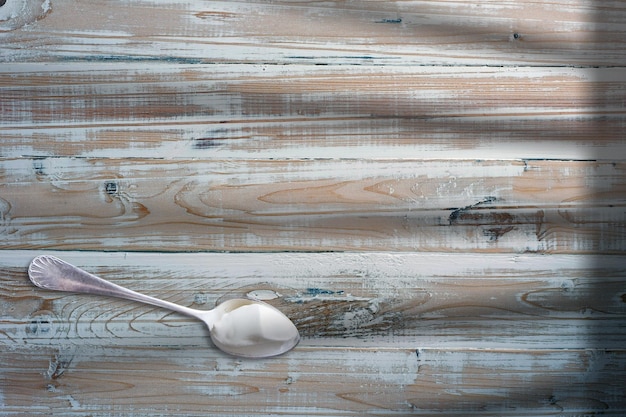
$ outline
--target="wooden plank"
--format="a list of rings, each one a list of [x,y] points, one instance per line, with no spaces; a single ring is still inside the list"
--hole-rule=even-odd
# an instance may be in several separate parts
[[[454,1],[403,1],[331,2],[293,1],[264,2],[214,1],[209,3],[198,0],[129,2],[96,0],[80,5],[68,0],[30,0],[23,2],[8,0],[5,7],[0,8],[0,31],[8,31],[1,34],[0,57],[2,61],[80,61],[115,62],[123,61],[164,62],[224,62],[403,65],[562,65],[623,65],[626,56],[625,39],[626,8],[621,1],[568,0],[511,2],[503,0],[487,0],[478,4]],[[21,9],[12,3],[28,5]]]
[[[23,158],[0,161],[2,223],[0,247],[4,249],[53,248],[61,249],[194,251],[211,250],[360,250],[586,253],[592,252],[621,253],[625,236],[624,205],[624,164],[577,161],[326,160],[230,161],[129,159]]]
[[[59,252],[55,253],[114,282],[190,306],[205,308],[223,297],[273,291],[277,298],[269,299],[293,317],[304,335],[302,343],[286,356],[256,362],[228,357],[212,347],[202,329],[185,318],[128,302],[39,290],[27,282],[25,267],[36,251],[5,251],[1,253],[0,311],[0,374],[3,415],[99,414],[170,415],[269,415],[430,415],[434,412],[456,415],[581,415],[602,412],[610,416],[623,414],[626,359],[624,332],[620,330],[626,314],[624,299],[626,272],[623,257],[587,255],[492,255],[484,256],[410,253],[342,253],[192,254]]]
[[[623,324],[626,317],[626,263],[623,256],[575,255],[505,255],[390,253],[236,253],[170,254],[59,252],[59,256],[123,286],[191,307],[207,309],[226,297],[260,296],[282,310],[295,321],[303,337],[302,348],[354,347],[415,349],[420,348],[565,349],[621,349],[626,342]],[[0,285],[0,341],[6,348],[15,349],[62,345],[91,347],[102,346],[136,348],[212,348],[206,330],[200,322],[163,310],[127,301],[46,291],[35,288],[27,279],[26,266],[37,252],[25,251],[1,252]]]
[[[459,2],[455,0],[425,1],[127,1],[0,0],[0,415],[111,416],[405,415],[626,416],[626,318],[625,199],[626,2],[588,0]],[[43,291],[28,283],[25,266],[37,254],[48,249],[72,249],[54,253],[129,288],[203,310],[231,296],[260,296],[285,311],[297,324],[304,338],[292,353],[272,360],[250,361],[229,357],[214,349],[202,324],[176,314],[126,301]]]
[[[3,120],[0,126],[0,155],[4,157],[45,156],[191,158],[317,158],[556,159],[624,159],[626,146],[619,132],[626,130],[623,98],[626,94],[626,73],[620,68],[587,69],[567,68],[381,67],[332,67],[299,65],[262,67],[247,65],[183,65],[29,64],[6,64],[0,67],[0,108]]]
[[[549,350],[534,352],[514,350],[508,351],[418,349],[299,349],[284,357],[261,361],[239,360],[219,355],[201,348],[190,349],[143,348],[134,350],[97,347],[86,349],[61,347],[0,354],[0,376],[12,384],[4,386],[3,415],[27,414],[33,416],[63,413],[67,415],[120,415],[130,411],[134,416],[163,415],[175,416],[204,415],[255,416],[259,415],[320,416],[370,415],[382,416],[431,415],[436,412],[451,415],[484,415],[517,416],[527,415],[566,416],[599,414],[616,416],[624,413],[626,401],[623,390],[626,355],[625,351]]]

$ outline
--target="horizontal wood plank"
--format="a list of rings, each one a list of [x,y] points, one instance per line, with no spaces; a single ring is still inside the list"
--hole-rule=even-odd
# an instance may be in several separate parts
[[[626,174],[626,71],[626,2],[608,0],[503,1],[219,1],[183,0],[136,1],[0,0],[0,415],[5,416],[306,416],[626,416]],[[230,357],[215,349],[203,324],[168,311],[127,301],[39,290],[28,281],[26,267],[33,256],[47,250],[123,286],[194,308],[207,309],[230,297],[257,297],[277,306],[295,321],[303,337],[296,349],[276,359],[253,361]]]
[[[71,415],[94,411],[117,414],[132,409],[135,415],[233,414],[247,416],[281,413],[288,415],[430,415],[434,412],[453,414],[542,415],[621,414],[626,403],[623,390],[626,356],[624,335],[626,272],[622,257],[588,255],[492,255],[477,257],[470,255],[376,253],[176,254],[60,252],[55,254],[119,284],[192,307],[207,308],[225,296],[258,296],[278,306],[295,320],[304,337],[298,348],[283,357],[254,361],[231,358],[212,347],[204,329],[186,318],[135,303],[83,295],[56,293],[35,288],[26,280],[25,267],[36,251],[4,251],[0,262],[1,334],[0,374],[4,414],[44,415],[52,411]]]
[[[626,316],[626,264],[623,256],[573,255],[503,255],[388,253],[330,253],[134,254],[112,253],[102,257],[90,253],[58,252],[59,256],[123,286],[191,307],[206,309],[228,297],[260,297],[284,311],[297,325],[303,337],[301,347],[378,347],[412,349],[423,347],[525,349],[581,349],[597,346],[614,349],[623,347],[626,339],[622,326]],[[46,291],[35,288],[26,277],[26,266],[36,252],[12,251],[2,255],[1,317],[5,318],[0,331],[5,347],[61,345],[194,348],[211,345],[202,323],[167,311],[127,301]]]
[[[69,415],[83,415],[98,410],[97,415],[119,414],[123,410],[132,410],[133,415],[165,415],[173,416],[204,415],[217,416],[227,414],[250,416],[278,414],[292,416],[333,416],[360,415],[393,416],[446,414],[455,415],[527,415],[566,416],[599,414],[616,416],[626,412],[623,374],[626,355],[625,351],[547,350],[535,352],[487,350],[391,349],[303,349],[295,351],[287,357],[258,361],[243,361],[227,357],[202,349],[176,349],[154,348],[129,349],[61,347],[31,350],[23,353],[0,353],[1,377],[12,382],[4,388],[3,411],[6,415],[23,414],[34,416],[63,412]]]
[[[622,69],[423,67],[333,67],[297,65],[260,67],[245,65],[144,65],[70,64],[8,64],[0,67],[0,107],[3,119],[0,128],[0,157],[55,156],[154,158],[329,158],[544,159],[607,159],[624,158],[626,146],[618,132],[624,131],[626,74]]]
[[[4,249],[55,248],[59,249],[192,251],[215,250],[364,250],[583,253],[593,252],[620,253],[625,234],[624,201],[615,197],[625,193],[624,164],[577,161],[349,160],[216,161],[192,160],[36,158],[0,161],[2,223],[0,247]]]
[[[342,2],[287,1],[267,2],[214,1],[209,3],[197,0],[146,2],[133,2],[94,0],[80,5],[68,0],[28,0],[23,2],[9,0],[0,10],[0,34],[0,60],[5,61],[94,61],[101,62],[142,61],[149,64],[156,61],[197,63],[212,62],[284,63],[406,65],[561,65],[623,65],[625,56],[626,8],[621,1],[568,0],[511,2],[502,0],[483,1],[478,4],[455,1],[388,1]]]

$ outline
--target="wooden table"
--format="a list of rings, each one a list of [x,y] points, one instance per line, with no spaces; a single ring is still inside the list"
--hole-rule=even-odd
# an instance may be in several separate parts
[[[626,415],[626,1],[457,1],[134,1],[4,0],[0,8],[0,410],[1,416],[263,416],[553,415],[557,416]],[[33,256],[52,253],[120,285],[201,310],[233,295],[259,297],[281,308],[298,326],[304,339],[294,351],[272,360],[248,360],[227,356],[213,347],[202,324],[174,313],[126,301],[40,290],[29,283],[25,269]]]

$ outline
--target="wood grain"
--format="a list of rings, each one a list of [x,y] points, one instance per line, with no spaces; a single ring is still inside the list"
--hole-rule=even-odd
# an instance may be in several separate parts
[[[626,172],[626,2],[619,0],[487,1],[236,1],[0,0],[0,417],[8,416],[343,416],[626,416]],[[201,310],[232,296],[261,297],[289,314],[304,336],[296,350],[273,360],[251,361],[228,357],[213,347],[202,324],[173,313],[126,301],[44,291],[30,285],[25,272],[30,259],[45,251],[53,253],[121,285]]]
[[[101,348],[78,349],[65,347],[58,350],[49,348],[20,353],[0,353],[0,361],[12,360],[3,373],[13,382],[4,390],[8,400],[3,407],[6,414],[47,415],[51,412],[82,415],[98,410],[98,415],[118,414],[129,409],[137,415],[165,414],[174,416],[230,414],[244,416],[279,414],[294,416],[305,415],[341,416],[350,415],[398,416],[427,415],[442,412],[467,415],[519,415],[538,414],[550,416],[607,414],[616,416],[622,409],[624,379],[613,380],[615,369],[623,369],[624,352],[596,352],[585,350],[528,352],[524,351],[477,350],[465,351],[429,349],[299,349],[289,356],[268,361],[242,361],[213,354],[202,348],[181,350],[160,348],[121,349]]]
[[[626,192],[623,163],[531,161],[315,160],[270,161],[236,161],[40,158],[1,161],[0,166],[4,242],[0,244],[5,249],[57,247],[66,249],[153,250],[396,250],[576,253],[596,252],[619,253],[624,237],[624,201],[614,201],[614,196]]]
[[[194,308],[207,309],[226,297],[244,297],[268,290],[272,297],[266,301],[284,311],[297,325],[304,339],[301,346],[350,347],[357,341],[360,347],[413,348],[431,346],[513,349],[579,349],[599,344],[608,349],[620,349],[626,341],[620,320],[626,319],[626,265],[622,256],[572,255],[504,255],[388,253],[363,253],[170,254],[111,254],[99,260],[89,253],[64,252],[57,255],[120,285]],[[1,297],[4,301],[0,315],[11,319],[0,328],[6,345],[48,346],[51,341],[81,346],[176,347],[210,346],[206,331],[200,322],[163,310],[126,301],[38,290],[28,281],[23,267],[35,256],[33,252],[14,251],[3,257]]]
[[[431,415],[435,410],[450,413],[491,413],[509,415],[532,412],[550,415],[623,411],[624,332],[619,330],[626,315],[626,272],[622,257],[569,255],[488,255],[479,263],[473,255],[462,255],[381,253],[171,254],[110,253],[98,258],[87,252],[56,253],[114,282],[196,308],[207,308],[224,297],[273,292],[278,298],[267,299],[293,317],[304,337],[295,351],[281,358],[258,361],[237,360],[214,349],[202,327],[189,319],[136,303],[38,290],[29,284],[22,267],[36,252],[16,251],[1,258],[2,335],[1,376],[6,381],[3,407],[7,414],[31,410],[34,416],[58,409],[72,415],[94,409],[107,413],[130,409],[139,414],[169,413],[176,415],[234,413],[241,415],[265,415],[282,411],[294,415],[337,415],[366,413],[377,415]]]
[[[80,5],[68,0],[54,0],[43,18],[33,15],[3,22],[0,30],[14,26],[22,29],[4,33],[0,51],[3,61],[87,61],[106,62],[137,61],[149,64],[156,61],[187,63],[277,63],[395,65],[563,65],[622,65],[625,57],[626,9],[621,1],[568,0],[512,2],[501,0],[482,1],[478,4],[454,1],[415,1],[317,2],[313,1],[241,2],[214,1],[209,3],[197,0],[148,2],[132,2],[95,0]],[[41,11],[41,0],[28,0],[34,4],[39,3]]]
[[[612,159],[626,153],[623,137],[616,133],[625,130],[623,98],[626,94],[626,73],[620,68],[566,68],[366,67],[215,65],[116,65],[85,63],[78,65],[7,64],[0,67],[1,153],[4,157],[45,156],[159,158],[319,158],[552,159]]]

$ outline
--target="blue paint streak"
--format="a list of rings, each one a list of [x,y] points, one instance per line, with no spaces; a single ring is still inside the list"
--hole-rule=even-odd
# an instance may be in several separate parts
[[[323,289],[315,288],[307,288],[305,294],[310,296],[325,295],[342,294],[345,292],[343,291],[335,291]]]
[[[109,55],[86,55],[84,56],[67,56],[60,58],[64,61],[77,62],[154,62],[159,62],[179,64],[200,64],[206,62],[201,59],[169,56],[160,57],[142,56]]]

